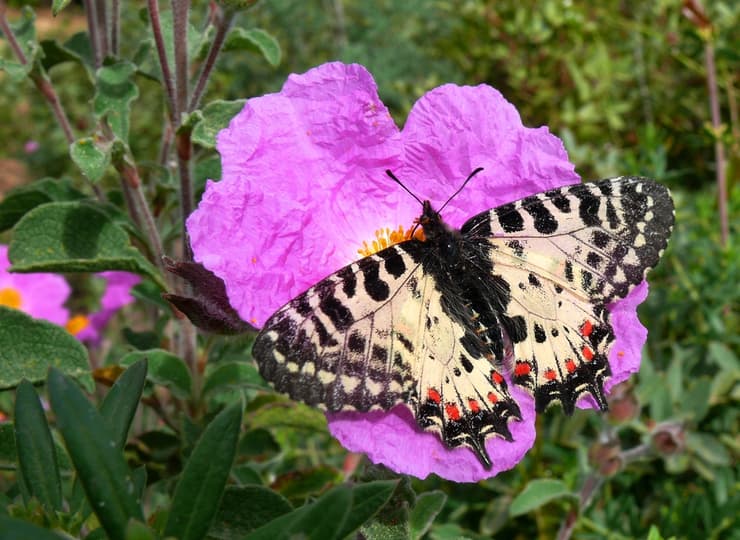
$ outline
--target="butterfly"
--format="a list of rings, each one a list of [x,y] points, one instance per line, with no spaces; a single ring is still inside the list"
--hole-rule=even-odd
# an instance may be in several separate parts
[[[484,441],[493,435],[512,441],[509,422],[521,419],[520,407],[508,391],[511,383],[533,394],[538,413],[557,401],[570,416],[580,396],[591,395],[602,411],[607,409],[603,382],[610,376],[609,351],[615,338],[607,305],[626,296],[657,263],[666,246],[674,223],[673,203],[666,187],[643,177],[620,177],[549,190],[475,215],[459,229],[450,228],[427,200],[416,223],[423,234],[364,257],[333,273],[287,303],[269,318],[254,342],[253,353],[262,376],[279,392],[329,411],[388,409],[403,403],[412,410],[419,428],[436,432],[447,447],[470,447],[486,469],[492,466]]]

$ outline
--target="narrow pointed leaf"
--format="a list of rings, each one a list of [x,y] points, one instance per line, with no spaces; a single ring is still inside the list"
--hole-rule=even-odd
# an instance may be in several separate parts
[[[63,437],[69,454],[91,506],[109,537],[114,540],[123,540],[126,527],[131,518],[143,521],[143,514],[135,493],[135,485],[125,461],[101,415],[86,398],[76,384],[57,370],[51,368],[48,379],[48,387],[52,408],[57,418],[57,426]]]
[[[420,494],[417,498],[413,508],[410,512],[409,519],[409,523],[413,538],[420,538],[428,531],[437,515],[443,508],[447,498],[444,492],[438,491],[433,491]]]
[[[109,429],[117,448],[122,449],[126,441],[129,429],[143,391],[147,373],[147,360],[143,359],[134,363],[119,377],[106,396],[100,407],[100,413]]]
[[[64,540],[70,538],[67,536],[61,536],[47,529],[42,528],[34,524],[4,515],[0,515],[0,540]]]
[[[16,387],[24,378],[34,383],[45,380],[48,368],[53,366],[76,378],[90,391],[95,387],[90,373],[87,352],[81,343],[64,329],[59,326],[46,321],[35,319],[18,310],[0,306],[0,382],[0,389]]]
[[[564,483],[558,480],[544,479],[537,479],[529,482],[522,492],[513,499],[509,511],[509,515],[513,517],[524,514],[530,511],[540,507],[554,499],[568,496],[572,497],[574,496]]]
[[[61,510],[62,504],[62,491],[54,444],[45,415],[38,396],[32,384],[25,380],[17,387],[14,416],[15,436],[19,466],[31,496],[35,496],[48,511]]]
[[[381,480],[358,485],[353,488],[352,505],[342,529],[339,537],[342,538],[346,537],[358,529],[378,512],[389,500],[398,484],[398,480]]]
[[[147,377],[152,383],[165,386],[170,389],[175,396],[182,399],[186,399],[190,397],[192,386],[191,376],[183,360],[177,356],[163,349],[151,349],[142,351],[134,351],[125,355],[121,360],[121,365],[128,365],[142,358],[146,358],[149,366]]]
[[[314,540],[333,540],[341,537],[353,501],[352,490],[343,484],[332,489],[316,501],[277,518],[246,536],[244,540],[289,540],[296,537]]]
[[[206,428],[192,452],[184,469],[175,491],[171,509],[165,529],[164,536],[174,536],[181,540],[193,540],[203,538],[207,532],[216,514],[236,452],[242,417],[241,402],[230,406],[217,415]]]

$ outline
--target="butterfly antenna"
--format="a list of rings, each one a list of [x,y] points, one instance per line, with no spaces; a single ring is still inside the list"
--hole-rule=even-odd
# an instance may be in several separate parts
[[[421,204],[423,205],[423,202],[412,192],[394,175],[390,169],[386,169],[386,174],[400,186],[416,200]]]
[[[470,180],[479,173],[484,170],[483,167],[478,167],[472,171],[463,183],[447,200],[436,212],[441,213],[442,211],[452,199],[454,199],[465,187]]]

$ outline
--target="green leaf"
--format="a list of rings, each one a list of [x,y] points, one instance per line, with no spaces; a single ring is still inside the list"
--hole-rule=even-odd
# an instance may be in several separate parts
[[[54,444],[44,411],[33,385],[24,379],[17,388],[14,415],[15,436],[19,466],[30,495],[35,496],[48,511],[62,510],[62,488]]]
[[[164,536],[174,536],[181,540],[200,539],[206,534],[218,510],[220,501],[235,455],[242,417],[241,403],[236,403],[220,412],[206,428],[190,456],[175,490],[171,509],[165,529]]]
[[[48,388],[52,408],[57,418],[57,425],[65,442],[67,449],[89,501],[101,524],[112,540],[123,539],[128,520],[132,518],[144,521],[140,504],[135,495],[135,485],[125,461],[102,417],[73,382],[56,369],[52,368],[49,373]]]
[[[108,393],[100,406],[100,413],[108,428],[118,449],[123,449],[127,438],[128,432],[142,394],[147,374],[147,359],[142,359],[134,363],[122,374],[118,378]]]
[[[273,482],[272,487],[290,500],[296,502],[322,491],[328,486],[341,480],[342,476],[341,472],[333,466],[327,465],[316,465],[318,466],[288,472],[280,476]]]
[[[5,422],[0,424],[0,463],[9,466],[17,461],[17,455],[14,428],[13,423]]]
[[[269,33],[259,28],[247,29],[236,27],[230,31],[224,45],[224,50],[228,51],[233,50],[249,50],[261,54],[271,66],[275,67],[281,62],[281,50],[279,42]]]
[[[26,65],[16,61],[12,61],[0,59],[0,70],[5,71],[13,82],[17,82],[21,81],[30,73],[34,66],[36,56],[39,50],[39,46],[36,40],[35,25],[35,14],[32,8],[24,6],[21,11],[21,15],[19,19],[9,24],[10,27],[27,61]]]
[[[513,517],[524,514],[542,506],[547,503],[557,498],[566,497],[574,497],[566,485],[562,482],[558,480],[546,479],[537,479],[529,482],[522,491],[513,499],[508,513]]]
[[[191,136],[192,142],[206,148],[215,148],[216,136],[220,130],[228,126],[231,119],[239,112],[243,109],[246,100],[225,101],[221,100],[217,100],[209,103],[201,110],[203,119],[196,123]]]
[[[71,3],[71,0],[52,0],[52,13],[55,17],[65,8]]]
[[[265,487],[258,485],[247,485],[243,486],[230,486],[226,488],[216,517],[208,533],[209,537],[227,540],[240,537],[282,515],[286,514],[292,510],[290,503],[283,497],[277,493]]]
[[[96,72],[96,92],[93,102],[94,111],[97,118],[106,118],[115,136],[124,142],[128,143],[129,125],[129,118],[131,102],[137,98],[139,94],[138,89],[132,80],[136,70],[135,64],[125,61],[102,67]]]
[[[8,256],[13,263],[12,271],[29,272],[47,271],[70,272],[96,272],[108,270],[121,270],[146,274],[164,289],[165,285],[157,271],[130,242],[127,233],[101,210],[94,205],[81,202],[46,203],[28,212],[16,225]]]
[[[72,160],[86,177],[92,182],[96,182],[102,178],[106,171],[111,161],[110,143],[99,143],[94,137],[87,137],[78,140],[72,143],[69,148],[70,156]]]
[[[728,346],[719,342],[710,342],[708,347],[709,349],[708,356],[711,361],[722,369],[729,372],[737,372],[740,368],[740,362],[738,358]]]
[[[90,373],[87,352],[83,345],[63,328],[47,321],[34,319],[21,311],[0,306],[0,374],[0,390],[15,387],[25,378],[34,383],[45,381],[49,366],[53,366],[76,378],[90,391],[95,387]]]
[[[125,533],[125,540],[155,540],[158,538],[153,531],[145,524],[139,521],[131,520],[128,524]]]
[[[207,376],[202,391],[205,396],[212,392],[225,389],[244,388],[269,388],[253,364],[244,362],[230,362],[218,364]]]
[[[246,536],[244,540],[288,540],[295,537],[306,538],[312,540],[331,540],[340,538],[352,504],[352,490],[343,484],[329,491],[316,501],[275,519]]]
[[[73,188],[67,179],[58,180],[53,178],[43,178],[28,185],[20,186],[8,192],[0,203],[0,233],[14,226],[27,212],[40,205],[48,202],[80,199],[85,197],[82,193]]]
[[[435,518],[444,506],[447,498],[446,494],[440,491],[431,491],[419,495],[414,506],[410,512],[409,519],[409,523],[412,535],[412,538],[421,538],[429,529],[433,523]]]
[[[250,424],[252,428],[264,428],[287,427],[294,429],[300,429],[319,432],[326,432],[326,418],[322,412],[318,410],[300,403],[296,403],[287,401],[278,401],[264,406],[253,412],[250,419]]]
[[[141,351],[134,351],[127,354],[120,361],[121,365],[129,365],[142,359],[147,359],[149,363],[149,369],[147,377],[152,383],[164,386],[170,389],[175,396],[182,399],[186,399],[190,397],[192,389],[192,382],[190,373],[182,360],[177,356],[163,349],[152,349]]]
[[[70,62],[78,64],[84,68],[90,77],[90,82],[94,83],[91,70],[86,61],[87,59],[78,51],[73,49],[70,45],[74,46],[75,42],[71,40],[64,44],[60,44],[57,40],[42,40],[40,44],[42,50],[41,65],[47,71],[60,64]]]
[[[354,487],[352,491],[352,505],[345,521],[341,532],[338,537],[343,538],[348,536],[358,529],[375,515],[390,499],[398,484],[398,480],[384,480],[360,484]]]
[[[68,536],[61,536],[49,530],[19,519],[15,519],[5,515],[0,515],[0,540],[68,540]]]

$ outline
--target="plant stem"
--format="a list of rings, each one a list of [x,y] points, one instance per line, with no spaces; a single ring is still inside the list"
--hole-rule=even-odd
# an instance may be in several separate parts
[[[161,70],[167,99],[168,108],[171,121],[174,125],[177,112],[173,79],[166,53],[159,12],[158,0],[148,0],[148,10]]]
[[[727,205],[727,187],[724,146],[721,135],[721,121],[719,101],[719,95],[716,77],[716,68],[713,44],[709,35],[705,42],[705,64],[707,72],[707,82],[709,94],[714,140],[718,205],[720,224],[720,239],[722,247],[726,247],[729,240],[729,225]]]
[[[177,114],[175,118],[175,126],[179,127],[181,120],[181,114],[186,111],[188,100],[188,53],[187,49],[188,29],[189,0],[172,0],[173,28],[174,51],[175,65],[175,97]]]
[[[221,17],[217,17],[216,23],[216,34],[201,69],[187,110],[190,112],[194,111],[198,106],[206,87],[212,71],[215,66],[216,60],[221,50],[226,37],[235,17],[236,11],[227,8],[223,13]]]
[[[86,14],[90,39],[90,45],[93,53],[94,63],[96,69],[100,68],[102,64],[101,43],[99,32],[96,1],[94,0],[83,0],[84,8]]]
[[[110,47],[110,40],[108,18],[106,0],[96,0],[96,12],[98,24],[101,50],[100,54],[102,59],[109,55]]]
[[[69,144],[73,143],[75,139],[69,120],[58,96],[48,76],[43,72],[39,66],[38,70],[32,69],[29,74],[30,78],[49,104],[56,119],[63,131],[65,138]],[[10,26],[6,17],[6,5],[5,1],[0,1],[0,28],[19,62],[23,65],[28,65],[28,60],[15,35]]]
[[[119,53],[120,31],[120,0],[112,0],[111,11],[112,9],[111,18],[111,26],[110,30],[111,42],[111,46],[110,51],[112,55],[117,57]]]

